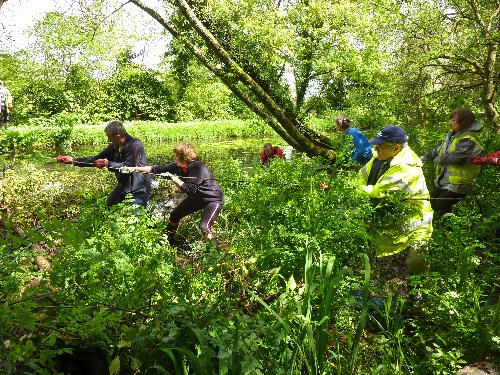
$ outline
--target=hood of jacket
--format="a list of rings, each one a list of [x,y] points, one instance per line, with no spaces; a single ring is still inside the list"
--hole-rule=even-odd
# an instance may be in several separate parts
[[[482,129],[484,127],[478,122],[474,122],[469,128],[465,129],[462,130],[464,131],[478,131]]]

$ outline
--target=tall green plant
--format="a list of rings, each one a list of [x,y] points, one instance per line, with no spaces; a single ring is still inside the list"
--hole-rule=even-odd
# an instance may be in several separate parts
[[[362,300],[361,312],[359,316],[357,325],[354,331],[350,330],[348,334],[347,353],[347,360],[345,366],[347,373],[354,374],[356,373],[361,365],[361,359],[359,356],[359,349],[361,344],[362,334],[368,319],[368,311],[370,304],[370,264],[368,256],[365,253],[364,258],[364,280],[362,290],[363,302]]]
[[[307,373],[316,375],[329,373],[331,369],[328,360],[334,356],[332,342],[339,341],[339,337],[332,336],[331,327],[337,325],[339,317],[335,312],[334,306],[340,299],[345,298],[346,284],[346,277],[352,276],[352,271],[348,268],[340,268],[337,260],[333,257],[327,260],[325,267],[321,253],[316,259],[312,254],[308,254],[305,261],[303,283],[297,295],[295,282],[292,277],[287,284],[287,291],[279,297],[282,304],[288,301],[295,311],[288,315],[282,315],[265,302],[253,292],[249,291],[277,320],[290,340],[291,347],[289,362],[287,366],[287,373],[293,374],[303,368],[307,369]],[[363,285],[363,305],[358,323],[354,331],[344,327],[350,337],[346,356],[337,356],[337,358],[348,358],[344,364],[340,363],[335,364],[339,372],[344,367],[348,373],[356,373],[359,363],[358,349],[361,342],[362,333],[368,317],[370,272],[369,260],[365,255],[365,281]]]

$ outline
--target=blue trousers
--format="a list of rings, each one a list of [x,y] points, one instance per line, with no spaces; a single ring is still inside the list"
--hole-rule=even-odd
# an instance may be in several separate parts
[[[134,202],[132,204],[143,206],[145,208],[146,208],[149,195],[150,189],[146,187],[140,190],[134,192],[128,193],[122,192],[124,191],[118,185],[109,195],[107,198],[106,206],[110,206],[122,202],[125,198],[127,194],[131,194],[134,198]]]

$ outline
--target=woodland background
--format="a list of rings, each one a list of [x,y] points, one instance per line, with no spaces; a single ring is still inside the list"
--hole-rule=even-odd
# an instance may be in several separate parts
[[[260,117],[297,149],[331,158],[329,142],[303,124],[313,115],[328,119],[342,112],[351,117],[354,125],[366,130],[396,123],[411,129],[425,129],[445,122],[451,110],[467,106],[480,116],[488,128],[496,131],[500,125],[496,108],[500,66],[497,56],[500,41],[499,4],[494,1],[369,1],[335,2],[323,0],[305,1],[149,1],[58,1],[61,11],[48,13],[31,27],[21,50],[10,40],[11,35],[4,33],[0,59],[0,76],[15,97],[13,124],[26,125],[63,113],[75,114],[80,123],[91,124],[115,118],[125,121],[148,120],[170,122]],[[15,17],[15,2],[4,1],[1,10],[5,17]],[[153,51],[163,51],[160,59],[151,57]]]

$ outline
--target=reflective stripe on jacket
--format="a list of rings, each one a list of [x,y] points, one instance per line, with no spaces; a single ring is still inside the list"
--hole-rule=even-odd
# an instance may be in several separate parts
[[[404,200],[404,205],[409,208],[410,215],[403,219],[404,224],[388,223],[384,230],[374,229],[373,237],[378,257],[397,254],[416,242],[426,242],[432,233],[432,224],[433,212],[430,204],[428,191],[422,169],[422,163],[418,156],[407,146],[391,159],[389,168],[379,179],[375,185],[366,185],[376,156],[370,160],[358,173],[358,189],[371,198],[386,198],[397,192],[406,192],[408,199]]]
[[[481,169],[481,165],[475,165],[468,162],[462,164],[448,164],[448,176],[450,184],[473,184],[475,180],[479,175]],[[451,142],[448,149],[448,153],[453,153],[457,146],[458,142],[464,139],[469,139],[482,149],[484,148],[476,132],[465,130],[467,131],[460,132]],[[438,152],[439,157],[440,156],[444,155],[446,151],[446,142],[443,142]],[[440,164],[436,164],[436,176],[440,176],[441,170],[444,166]]]

